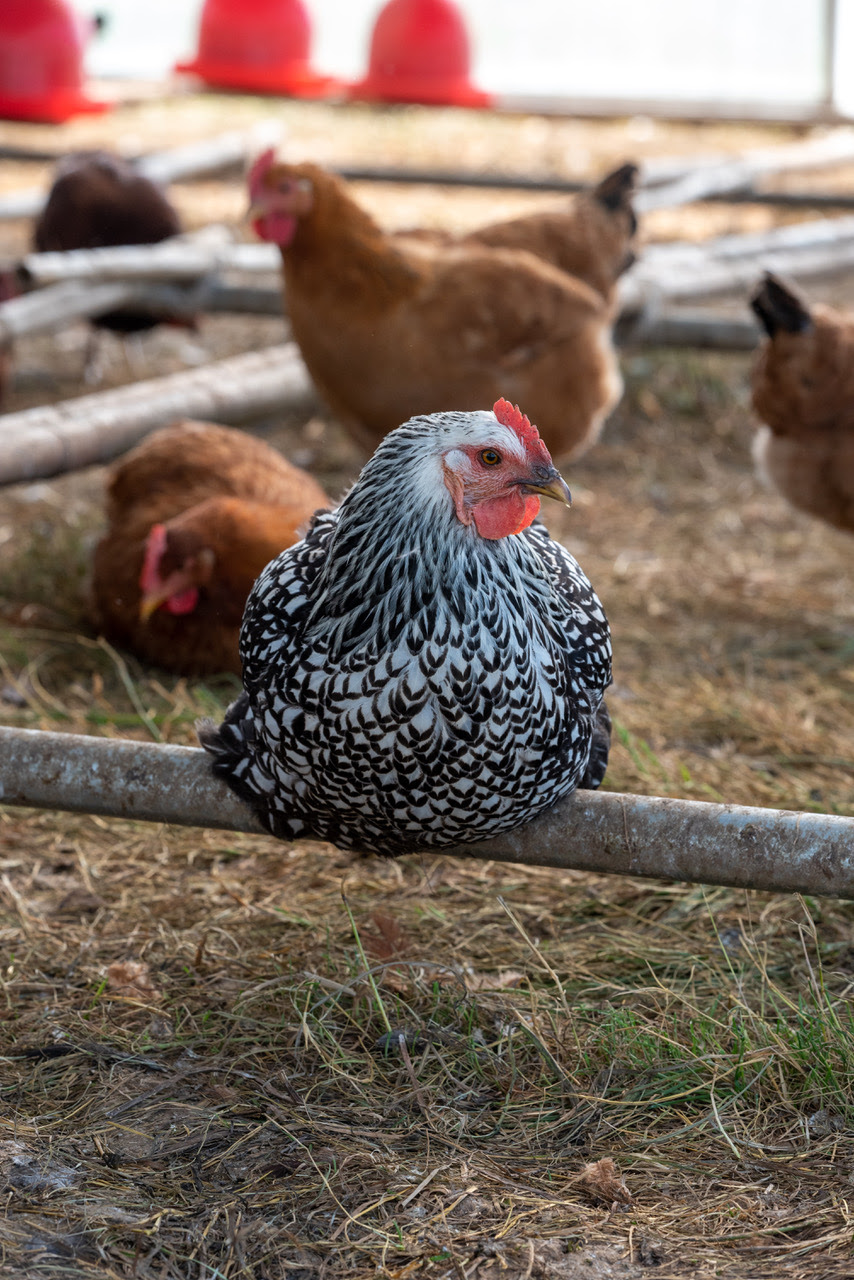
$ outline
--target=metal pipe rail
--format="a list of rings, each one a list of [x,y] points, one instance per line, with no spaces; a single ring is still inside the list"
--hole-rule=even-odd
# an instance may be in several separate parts
[[[187,417],[226,423],[243,422],[285,409],[309,412],[316,402],[316,393],[294,342],[226,358],[203,366],[58,403],[0,416],[0,485],[28,481],[107,462],[131,448],[148,433],[176,419]]]
[[[854,822],[852,818],[613,793],[579,791],[518,830],[484,841],[438,851],[453,856],[571,869],[727,885],[742,888],[854,898]],[[253,814],[211,771],[206,753],[194,748],[0,727],[0,800],[5,804],[257,833],[263,830]]]

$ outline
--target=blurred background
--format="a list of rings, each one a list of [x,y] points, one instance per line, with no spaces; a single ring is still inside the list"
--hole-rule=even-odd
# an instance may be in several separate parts
[[[525,96],[588,97],[604,104],[632,101],[673,110],[677,104],[705,102],[710,112],[726,115],[735,111],[796,116],[820,113],[830,104],[845,115],[854,112],[854,5],[851,0],[718,0],[713,5],[690,0],[596,0],[526,0],[463,0],[459,6],[472,36],[473,76],[488,92]],[[96,7],[108,20],[100,38],[90,48],[86,65],[97,76],[161,77],[193,51],[201,0],[107,0]],[[311,6],[314,25],[314,62],[330,74],[352,79],[363,73],[372,26],[382,6],[381,0],[316,0]]]

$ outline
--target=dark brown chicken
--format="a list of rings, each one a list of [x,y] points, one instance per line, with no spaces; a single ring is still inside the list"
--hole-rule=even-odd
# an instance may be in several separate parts
[[[854,316],[820,305],[810,306],[778,278],[768,272],[750,302],[768,337],[759,351],[752,377],[752,404],[764,424],[756,433],[753,452],[758,468],[793,506],[848,532],[854,533]]]
[[[33,244],[37,252],[66,251],[110,246],[152,244],[181,233],[182,227],[178,214],[161,188],[118,156],[102,151],[88,151],[67,155],[58,165],[46,204],[33,227]],[[92,325],[124,334],[150,329],[164,320],[126,306],[92,318]],[[169,322],[194,327],[194,322],[182,317],[164,317]]]
[[[239,670],[238,637],[245,602],[256,577],[270,560],[296,541],[316,509],[330,505],[327,496],[310,475],[290,463],[262,441],[240,431],[206,423],[184,421],[151,434],[112,469],[107,490],[108,529],[95,550],[92,594],[94,623],[109,640],[166,669],[189,675]]]
[[[255,229],[262,238],[278,243],[282,255],[288,315],[310,374],[330,406],[366,448],[373,448],[386,433],[416,414],[481,408],[503,397],[526,405],[554,456],[577,455],[593,443],[623,387],[611,341],[612,307],[594,288],[525,249],[491,247],[480,243],[451,244],[388,234],[353,199],[343,181],[314,164],[278,164],[270,151],[255,162],[249,180]]]

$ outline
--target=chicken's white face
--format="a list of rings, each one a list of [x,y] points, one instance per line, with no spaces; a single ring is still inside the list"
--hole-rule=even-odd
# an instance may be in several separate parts
[[[480,536],[492,540],[519,533],[530,525],[539,513],[541,495],[551,497],[570,506],[571,496],[538,433],[527,418],[505,400],[499,400],[494,407],[493,423],[485,414],[474,423],[469,419],[457,440],[441,454],[442,478],[453,500],[456,517],[465,526],[473,525]]]

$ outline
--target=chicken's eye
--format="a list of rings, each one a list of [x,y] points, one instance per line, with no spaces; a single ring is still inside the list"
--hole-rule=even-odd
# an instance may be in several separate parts
[[[495,449],[486,449],[480,452],[480,459],[486,466],[497,466],[502,460],[501,456]]]

